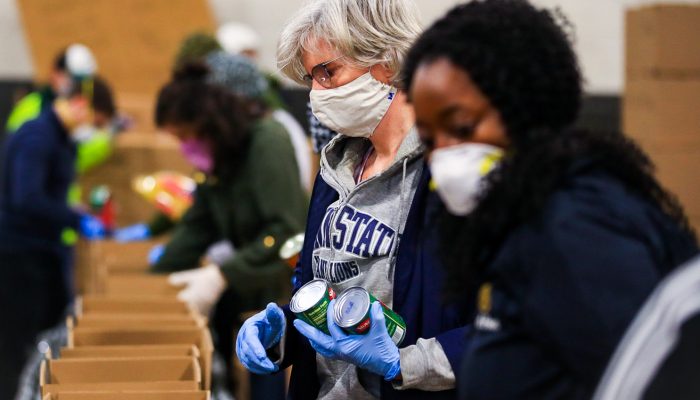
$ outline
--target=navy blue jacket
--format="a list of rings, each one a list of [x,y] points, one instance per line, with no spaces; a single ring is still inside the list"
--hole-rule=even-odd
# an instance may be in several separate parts
[[[510,233],[485,271],[479,290],[476,318],[460,375],[460,399],[589,399],[610,358],[626,329],[645,300],[663,276],[698,252],[695,240],[655,206],[629,191],[618,181],[602,171],[583,167],[567,178],[564,184],[550,196],[542,212]]]
[[[67,206],[67,193],[75,174],[76,145],[72,142],[68,133],[58,118],[52,107],[43,110],[37,118],[22,125],[15,134],[9,136],[4,147],[0,202],[0,249],[18,251],[42,251],[61,252],[61,233],[66,227],[78,228],[79,215]]]
[[[430,173],[426,167],[419,183],[407,220],[398,250],[394,279],[393,309],[404,318],[408,331],[401,347],[415,344],[418,338],[437,338],[446,354],[454,371],[458,372],[466,342],[467,324],[473,314],[468,303],[447,305],[443,301],[443,270],[437,259],[434,215],[442,206],[437,195],[429,190]],[[289,393],[291,399],[316,399],[320,388],[316,372],[316,354],[305,337],[297,332],[292,323],[295,317],[287,307],[283,307],[287,317],[287,340],[285,344],[285,366],[293,364]],[[295,290],[313,278],[311,263],[314,239],[319,229],[327,208],[338,198],[337,192],[317,176],[313,190],[305,235],[305,240],[299,263],[295,271]],[[456,399],[456,391],[426,392],[414,390],[396,391],[389,383],[383,382],[381,399]]]

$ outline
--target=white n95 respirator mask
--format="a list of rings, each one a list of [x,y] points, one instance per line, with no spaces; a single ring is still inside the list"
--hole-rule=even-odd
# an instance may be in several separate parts
[[[466,143],[445,148],[434,150],[429,163],[433,182],[436,186],[436,190],[449,212],[455,215],[464,216],[468,214],[476,208],[480,195],[485,188],[484,178],[497,166],[503,156],[503,150],[494,146],[478,143]]]
[[[310,95],[311,108],[313,113],[323,125],[343,135],[355,137],[370,137],[386,113],[397,92],[396,87],[377,81],[369,72],[344,85],[336,88],[321,90],[311,90]]]

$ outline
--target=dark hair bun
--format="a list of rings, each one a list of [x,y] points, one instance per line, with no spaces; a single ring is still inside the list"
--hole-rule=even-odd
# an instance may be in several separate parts
[[[184,64],[180,68],[176,69],[173,75],[173,81],[204,81],[210,71],[207,65],[202,62],[189,62]]]

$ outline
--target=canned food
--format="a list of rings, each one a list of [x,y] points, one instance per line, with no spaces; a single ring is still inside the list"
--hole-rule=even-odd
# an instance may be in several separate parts
[[[350,334],[364,334],[368,332],[371,325],[370,308],[372,303],[378,300],[362,287],[350,287],[337,298],[333,312],[334,322],[340,327]],[[380,301],[385,318],[388,333],[394,343],[398,346],[403,341],[406,331],[406,325],[403,319],[396,313]]]
[[[314,279],[303,286],[295,293],[290,302],[290,309],[297,317],[327,334],[330,334],[327,325],[327,311],[330,301],[336,297],[335,293],[327,281],[320,279]]]
[[[292,237],[285,242],[280,249],[279,254],[280,258],[286,262],[291,267],[295,267],[299,258],[299,255],[303,247],[304,239],[304,234],[300,233]]]

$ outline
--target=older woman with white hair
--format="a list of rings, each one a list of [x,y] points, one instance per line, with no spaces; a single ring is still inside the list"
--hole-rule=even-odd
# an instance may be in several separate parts
[[[266,309],[245,322],[237,338],[237,353],[241,361],[250,371],[260,374],[272,373],[293,364],[290,398],[355,399],[384,398],[454,398],[455,370],[462,352],[467,308],[441,303],[442,273],[433,256],[430,214],[439,204],[428,188],[429,174],[422,157],[423,149],[415,128],[413,111],[397,81],[404,55],[421,30],[415,5],[409,0],[316,0],[306,5],[283,30],[278,50],[278,65],[289,78],[309,84],[313,112],[323,124],[340,133],[322,152],[320,173],[313,191],[302,254],[295,275],[295,289],[314,279],[324,279],[338,294],[351,287],[362,287],[403,317],[406,323],[405,337],[398,348],[388,333],[380,304],[376,302],[370,307],[371,327],[365,335],[349,335],[336,325],[332,317],[335,300],[328,306],[328,334],[298,319],[288,308],[270,303]]]

